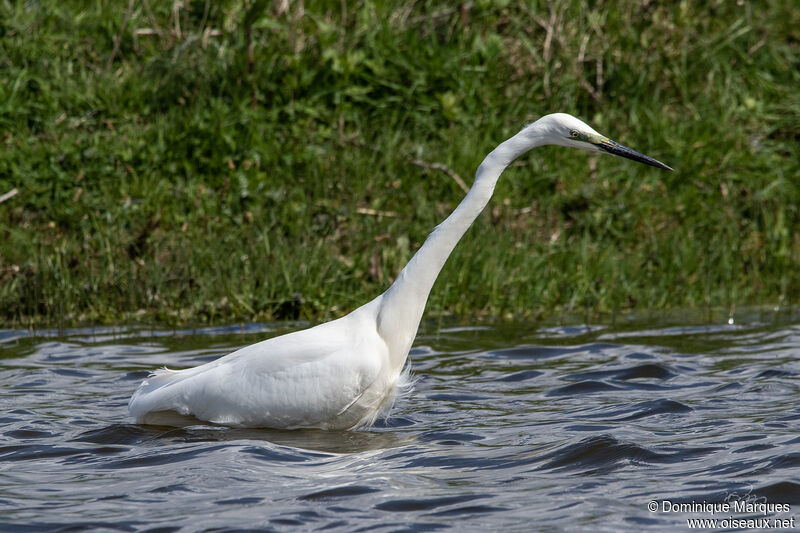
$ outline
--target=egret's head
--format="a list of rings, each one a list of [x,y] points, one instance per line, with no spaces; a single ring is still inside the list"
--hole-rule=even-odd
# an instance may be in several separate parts
[[[627,158],[659,168],[667,170],[674,170],[668,166],[656,160],[613,141],[597,132],[591,127],[582,121],[568,114],[562,113],[553,113],[545,116],[526,127],[523,131],[530,130],[532,135],[535,135],[544,140],[538,144],[549,144],[582,149],[595,152],[602,152]]]

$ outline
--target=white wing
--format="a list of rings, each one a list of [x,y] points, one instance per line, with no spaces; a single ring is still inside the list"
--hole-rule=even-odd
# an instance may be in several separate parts
[[[139,422],[147,422],[148,416],[161,411],[172,411],[210,422],[236,426],[286,428],[310,427],[331,428],[346,428],[360,425],[368,410],[377,411],[381,405],[360,405],[369,398],[368,404],[383,403],[386,398],[376,398],[370,389],[375,384],[385,388],[389,369],[387,347],[374,328],[374,319],[370,328],[368,313],[354,313],[338,320],[248,346],[210,363],[181,371],[162,370],[149,377],[134,394],[129,404],[129,413]]]

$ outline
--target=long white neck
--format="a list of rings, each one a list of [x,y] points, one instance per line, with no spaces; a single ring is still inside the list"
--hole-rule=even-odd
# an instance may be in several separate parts
[[[377,316],[378,332],[388,344],[393,366],[399,369],[404,363],[417,331],[431,289],[438,275],[457,243],[484,208],[491,198],[500,175],[516,158],[540,144],[530,131],[523,130],[494,149],[479,166],[472,186],[463,200],[446,220],[436,227],[386,292],[378,297],[380,304]]]

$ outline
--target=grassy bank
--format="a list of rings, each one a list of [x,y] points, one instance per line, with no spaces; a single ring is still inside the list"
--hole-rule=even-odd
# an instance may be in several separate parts
[[[675,173],[552,147],[535,150],[502,177],[491,204],[452,255],[432,293],[428,312],[496,316],[772,303],[795,304],[800,300],[800,187],[800,15],[793,1],[684,3],[622,2],[585,7],[585,2],[471,2],[456,10],[435,2],[334,3],[330,2],[61,2],[57,4],[0,1],[0,194],[18,191],[0,204],[0,322],[10,326],[138,320],[176,322],[325,318],[340,315],[383,291],[431,230],[464,196],[454,174],[468,184],[484,154],[527,122],[551,111],[567,111],[588,120],[597,130],[675,167]]]

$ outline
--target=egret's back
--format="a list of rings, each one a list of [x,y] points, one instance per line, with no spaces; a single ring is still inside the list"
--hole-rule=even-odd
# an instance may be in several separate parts
[[[129,404],[129,413],[138,423],[157,422],[160,413],[167,411],[192,416],[205,421],[234,426],[286,428],[314,427],[328,429],[344,429],[371,423],[393,394],[400,373],[389,368],[387,347],[374,329],[363,327],[365,317],[354,314],[338,320],[248,346],[210,363],[186,370],[174,371],[165,369],[152,374],[134,394]]]

